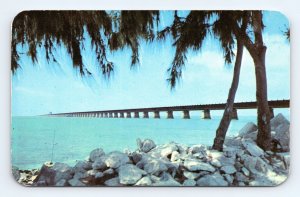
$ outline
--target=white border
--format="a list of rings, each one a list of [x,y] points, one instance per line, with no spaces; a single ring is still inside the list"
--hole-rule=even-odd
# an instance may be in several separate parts
[[[296,54],[300,54],[300,7],[296,0],[51,0],[47,1],[43,0],[11,0],[7,1],[1,0],[0,35],[0,59],[1,63],[0,70],[0,136],[0,192],[1,196],[49,196],[58,196],[62,195],[75,197],[85,195],[110,196],[141,196],[145,197],[152,196],[197,196],[201,195],[214,196],[241,196],[245,197],[252,196],[288,196],[299,195],[300,191],[300,156],[297,155],[300,151],[300,142],[296,140],[300,138],[300,121],[296,121],[300,116],[300,105],[298,101],[300,100],[300,89],[298,88],[300,83],[300,62]],[[167,10],[174,9],[196,9],[200,10],[207,9],[247,10],[251,9],[268,10],[276,10],[280,11],[290,19],[291,29],[291,142],[292,146],[291,165],[291,173],[289,179],[283,184],[277,187],[267,188],[28,188],[18,185],[13,179],[10,172],[10,74],[10,27],[15,15],[24,10],[50,10],[66,10],[75,9],[79,10],[108,9],[142,9],[146,10],[153,9]]]

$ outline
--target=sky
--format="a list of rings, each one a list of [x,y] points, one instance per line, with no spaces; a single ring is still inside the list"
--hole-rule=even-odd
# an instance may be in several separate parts
[[[110,80],[105,80],[101,75],[97,75],[93,78],[81,78],[72,68],[71,58],[64,47],[57,47],[54,53],[58,63],[46,62],[44,50],[38,50],[38,61],[35,65],[25,53],[20,56],[20,63],[21,67],[12,78],[12,116],[27,116],[66,112],[106,110],[118,109],[200,104],[222,103],[226,102],[233,75],[233,65],[225,65],[223,55],[218,42],[209,36],[205,41],[201,51],[188,53],[187,60],[180,83],[172,91],[166,80],[168,76],[167,70],[171,65],[175,50],[172,46],[172,41],[169,37],[164,41],[156,41],[152,43],[141,42],[140,49],[140,65],[134,69],[130,69],[131,54],[129,48],[109,54],[109,59],[115,63],[115,70]],[[264,12],[264,21],[265,27],[263,35],[264,42],[267,47],[266,60],[268,91],[269,100],[290,99],[290,45],[283,33],[289,25],[287,17],[278,12]],[[242,62],[239,86],[236,95],[235,102],[256,101],[255,74],[253,60],[245,48]],[[94,73],[98,73],[96,56],[90,46],[90,38],[86,36],[86,47],[82,54],[84,64]],[[164,11],[161,17],[161,25],[168,25],[172,19],[170,12]]]

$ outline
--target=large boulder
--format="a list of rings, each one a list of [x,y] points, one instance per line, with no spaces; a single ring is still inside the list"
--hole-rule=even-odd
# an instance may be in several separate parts
[[[259,147],[257,145],[253,140],[249,139],[245,139],[241,141],[243,142],[242,143],[245,149],[253,156],[259,157],[263,155],[264,155],[264,151]]]
[[[74,172],[72,168],[68,165],[63,163],[61,163],[58,162],[53,165],[53,163],[45,163],[42,167],[38,176],[35,180],[35,183],[38,185],[53,186],[57,183],[62,179],[67,180],[71,179],[74,174]]]
[[[107,168],[107,166],[105,162],[105,157],[100,157],[96,158],[96,159],[92,165],[92,169],[95,170],[103,170]]]
[[[120,183],[119,178],[120,177],[114,177],[116,178],[112,178],[110,179],[105,181],[104,184],[106,186],[115,187],[118,186],[116,187],[120,186],[124,186]]]
[[[184,167],[188,169],[190,171],[205,171],[214,172],[215,170],[215,168],[209,164],[201,161],[202,160],[192,159],[188,159],[184,161]]]
[[[252,122],[248,122],[239,132],[239,136],[241,137],[245,137],[244,136],[256,131],[258,129],[256,125]]]
[[[221,176],[219,172],[215,172],[214,174],[205,175],[205,176],[200,178],[197,182],[197,186],[228,186],[228,182],[224,180],[224,179],[222,175]]]
[[[92,163],[88,161],[79,161],[75,164],[74,169],[75,173],[80,172],[85,172],[92,169]]]
[[[156,158],[146,155],[142,157],[142,159],[137,165],[137,166],[141,166],[147,173],[152,174],[156,174],[154,175],[160,174],[160,173],[165,171],[169,169],[168,168],[165,161],[164,161],[160,159]]]
[[[152,180],[147,176],[146,176],[142,178],[134,185],[137,186],[150,186],[152,184]]]
[[[145,175],[146,173],[146,172],[140,169],[134,165],[130,164],[125,164],[127,165],[122,165],[119,169],[119,179],[121,184],[129,185],[133,185],[133,184],[137,183],[137,181],[141,179],[142,175]]]
[[[98,149],[93,149],[95,150],[91,151],[89,158],[89,160],[93,162],[98,158],[106,154],[104,153],[103,149],[99,148],[96,148]]]
[[[130,163],[130,160],[128,156],[124,153],[117,151],[113,151],[115,152],[112,152],[104,156],[103,155],[104,163],[105,163],[107,167],[113,168],[115,169],[121,166],[122,165],[129,163]]]
[[[138,146],[140,151],[147,153],[148,152],[154,148],[156,147],[156,145],[153,140],[149,139],[145,139],[144,141],[141,141],[138,137],[137,142]]]
[[[174,186],[181,186],[181,184],[174,179],[169,173],[163,172],[160,178],[156,182],[151,185],[154,186],[169,186],[167,187]]]
[[[170,144],[159,145],[161,146],[156,146],[155,148],[148,152],[149,155],[156,158],[169,158],[167,157],[171,158],[171,155],[173,151],[177,151],[178,149],[177,145],[174,143],[168,143]]]
[[[279,142],[282,147],[283,151],[289,151],[290,137],[290,133],[289,128],[290,130],[290,124],[288,120],[280,113],[278,115],[271,120],[271,130],[274,131],[275,131],[275,135],[272,137],[275,139]]]
[[[237,171],[235,167],[232,165],[229,165],[221,167],[220,171],[221,169],[221,173],[222,172],[226,174],[233,174]]]

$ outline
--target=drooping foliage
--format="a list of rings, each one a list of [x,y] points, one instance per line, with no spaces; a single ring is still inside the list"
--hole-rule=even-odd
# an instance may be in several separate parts
[[[47,60],[56,62],[53,52],[55,45],[60,46],[64,45],[71,57],[74,68],[79,70],[82,75],[89,73],[83,62],[81,52],[84,48],[84,32],[86,31],[91,38],[92,46],[94,48],[101,71],[104,76],[109,76],[114,67],[113,62],[108,60],[107,55],[107,50],[117,50],[126,47],[130,47],[132,51],[132,66],[138,63],[139,37],[148,38],[153,38],[153,29],[155,24],[159,19],[159,12],[155,11],[136,11],[132,12],[126,11],[40,11],[26,11],[20,13],[15,19],[12,26],[12,52],[11,69],[13,73],[20,67],[19,63],[20,55],[18,51],[18,45],[28,44],[28,54],[34,63],[38,61],[37,56],[38,48],[40,47],[45,49]]]
[[[235,25],[239,25],[242,19],[246,12],[240,11],[192,11],[185,17],[179,17],[176,11],[174,13],[174,20],[172,24],[164,29],[158,33],[158,39],[165,39],[167,35],[171,35],[174,41],[173,45],[176,49],[175,55],[173,60],[172,65],[168,70],[169,74],[169,81],[172,89],[175,87],[177,82],[182,76],[182,68],[184,67],[186,59],[186,55],[190,49],[196,51],[201,50],[204,41],[209,35],[213,35],[219,42],[224,54],[225,63],[231,64],[234,56],[235,37],[232,26]]]

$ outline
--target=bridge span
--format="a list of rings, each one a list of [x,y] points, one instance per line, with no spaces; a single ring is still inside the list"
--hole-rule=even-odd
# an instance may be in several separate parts
[[[153,113],[153,118],[160,118],[160,112],[167,112],[167,119],[174,119],[173,112],[176,111],[183,111],[183,119],[190,119],[190,111],[203,111],[202,118],[205,119],[211,119],[210,110],[224,110],[227,103],[222,103],[218,104],[212,104],[194,105],[174,106],[162,107],[140,108],[127,109],[107,110],[97,111],[75,112],[61,113],[51,114],[47,114],[47,116],[64,117],[85,117],[108,118],[140,118],[141,112],[143,118],[149,118],[149,113]],[[233,110],[231,115],[232,119],[238,119],[237,109],[257,109],[257,101],[254,102],[240,102],[234,103]],[[270,110],[271,117],[274,117],[274,113],[273,108],[290,108],[290,100],[272,100],[268,102]]]

